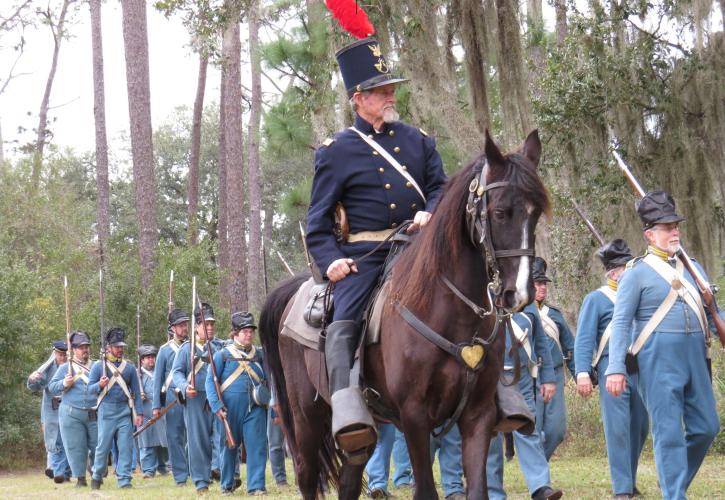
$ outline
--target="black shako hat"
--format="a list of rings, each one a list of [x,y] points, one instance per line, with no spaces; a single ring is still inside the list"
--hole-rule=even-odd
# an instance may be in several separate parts
[[[85,345],[90,345],[91,343],[88,334],[82,331],[77,331],[72,333],[70,338],[71,344],[73,348],[79,347]]]
[[[234,331],[238,331],[245,328],[251,328],[256,329],[257,327],[255,323],[253,315],[250,312],[244,311],[240,312],[236,312],[231,316],[232,323],[232,327]]]
[[[625,265],[629,261],[634,258],[626,241],[622,239],[615,239],[606,243],[598,249],[597,254],[601,261],[606,271]]]
[[[137,350],[139,357],[142,358],[146,356],[157,356],[158,350],[154,345],[150,344],[141,344]]]
[[[532,275],[532,281],[537,282],[551,282],[552,280],[546,276],[547,264],[543,258],[539,257],[535,257],[533,264]]]
[[[204,312],[204,317],[202,321],[201,311],[198,305],[195,307],[194,311],[195,323],[198,324],[202,323],[203,320],[208,321],[215,321],[213,308],[210,304],[206,303],[202,303],[202,307]]]
[[[120,327],[112,327],[106,332],[105,336],[106,344],[113,347],[126,347],[127,345],[124,341],[126,334],[125,330]]]
[[[390,68],[381,50],[380,44],[375,38],[369,37],[357,41],[338,50],[336,56],[345,87],[349,97],[358,92],[389,84],[404,82],[409,80],[397,77],[390,73]]]
[[[53,342],[53,348],[55,351],[62,352],[67,352],[67,346],[66,341],[62,340],[57,340]]]
[[[642,199],[637,202],[636,207],[637,212],[644,225],[644,229],[648,229],[657,224],[665,224],[683,221],[686,219],[675,212],[675,202],[672,196],[668,193],[664,191],[654,191],[646,194]]]
[[[176,308],[172,310],[168,315],[168,325],[171,326],[177,325],[177,324],[189,321],[189,316],[184,310]]]

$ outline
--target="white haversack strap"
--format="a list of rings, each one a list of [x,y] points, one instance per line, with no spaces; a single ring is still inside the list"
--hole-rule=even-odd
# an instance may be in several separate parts
[[[357,133],[363,140],[375,150],[393,166],[399,174],[412,184],[424,201],[424,202],[428,202],[420,187],[410,173],[403,169],[399,162],[392,157],[388,151],[375,141],[351,125],[350,129]]]
[[[611,320],[605,329],[594,357],[591,366],[596,367],[611,336],[612,325]],[[605,296],[611,300],[613,304],[616,304],[616,293],[613,289],[608,286],[604,286],[599,289]]]
[[[550,310],[549,306],[544,305],[540,311],[540,316],[543,327],[546,334],[553,340],[554,340],[558,347],[560,352],[564,354],[561,346],[560,339],[560,334],[558,326],[554,321],[548,314]]]
[[[527,356],[527,366],[533,379],[538,377],[538,364],[532,357],[532,349],[528,333],[530,328],[522,329],[518,323],[512,319],[510,323],[514,336],[519,343],[524,349]],[[530,319],[526,316],[524,317],[531,323]]]

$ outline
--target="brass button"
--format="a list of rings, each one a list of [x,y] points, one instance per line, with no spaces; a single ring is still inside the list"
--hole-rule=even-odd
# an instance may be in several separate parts
[[[389,133],[390,136],[394,136],[395,134],[394,130],[390,130]]]
[[[414,202],[411,206],[412,209],[416,209],[417,208],[417,204],[415,203]]]
[[[385,171],[383,167],[381,167],[378,169],[380,173],[384,173],[384,171]]]
[[[379,155],[379,153],[375,150],[373,150],[372,153],[374,155]]]
[[[394,147],[394,151],[395,153],[399,153],[400,151],[400,147],[396,147],[398,146]]]
[[[411,182],[407,181],[409,182],[406,182],[406,186],[407,188],[411,188],[412,186]]]
[[[396,208],[396,204],[395,203],[391,203],[390,205],[390,209],[393,210],[397,209]]]
[[[406,165],[402,165],[402,170],[407,171],[407,167]]]
[[[399,225],[396,223],[392,223],[391,226],[391,228],[395,228]]]
[[[391,184],[387,183],[384,185],[385,189],[391,189]]]

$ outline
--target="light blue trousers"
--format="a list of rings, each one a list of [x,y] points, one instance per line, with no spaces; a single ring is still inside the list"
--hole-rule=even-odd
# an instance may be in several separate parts
[[[71,478],[71,470],[64,448],[58,421],[44,424],[45,435],[46,439],[45,442],[47,454],[47,467],[51,469],[55,477],[62,476],[66,478]],[[55,437],[52,446],[48,446],[50,444],[49,440]]]
[[[229,424],[237,446],[231,449],[224,446],[222,458],[221,479],[221,491],[229,490],[233,487],[235,472],[238,466],[239,446],[244,443],[246,451],[247,481],[247,491],[251,493],[265,489],[265,473],[267,453],[267,417],[265,409],[250,402],[247,393],[237,393],[225,394],[224,399],[227,409]]]
[[[189,474],[189,467],[187,457],[187,437],[186,428],[184,420],[184,411],[181,405],[177,404],[165,414],[167,443],[172,472],[174,480],[177,484],[182,484],[187,481]]]
[[[115,470],[119,487],[132,483],[132,466],[135,444],[133,436],[133,430],[131,410],[127,402],[115,403],[106,400],[101,403],[98,412],[98,442],[96,448],[92,479],[101,481],[107,469],[107,457],[113,445],[114,437],[116,437],[116,443],[118,451],[118,457]]]
[[[62,437],[67,459],[70,465],[73,477],[85,477],[89,461],[93,463],[97,444],[98,428],[97,422],[89,420],[88,410],[78,409],[62,402],[59,411],[60,433]]]
[[[565,380],[565,368],[562,366],[555,368],[556,386],[556,392],[554,396],[548,403],[544,403],[543,398],[539,397],[536,400],[536,428],[541,437],[543,449],[547,460],[549,460],[557,448],[564,440],[567,428],[564,390]],[[537,380],[536,386],[537,392],[540,385]]]
[[[272,411],[271,408],[268,412],[267,432],[269,459],[273,476],[276,482],[287,481],[285,463],[284,435],[281,426],[277,425],[272,422]]]
[[[167,448],[160,446],[154,446],[152,447],[144,447],[139,449],[141,469],[144,473],[153,476],[158,472],[164,475],[167,471],[167,461],[168,457]]]
[[[187,398],[184,411],[184,418],[186,426],[188,443],[188,460],[192,481],[197,489],[208,487],[211,481],[212,457],[213,448],[212,444],[213,430],[215,416],[210,411],[206,403],[206,393],[198,390],[196,398]]]
[[[393,478],[393,483],[396,487],[413,484],[412,469],[404,436],[393,424],[378,424],[378,441],[375,449],[365,468],[368,478],[368,485],[369,491],[378,488],[388,493],[388,484],[391,453],[395,467]]]
[[[431,434],[431,459],[434,460],[436,451],[438,452],[439,465],[443,490],[446,497],[455,493],[466,493],[463,484],[462,449],[462,441],[458,425],[454,425],[449,432],[440,438],[434,438]],[[442,426],[433,430],[436,432],[442,430]]]

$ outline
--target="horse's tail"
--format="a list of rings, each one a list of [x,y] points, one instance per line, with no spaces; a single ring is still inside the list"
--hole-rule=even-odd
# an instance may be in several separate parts
[[[284,311],[288,302],[297,291],[302,283],[311,277],[309,273],[303,273],[294,276],[282,282],[268,294],[260,315],[260,336],[265,355],[264,360],[266,370],[271,376],[283,426],[293,460],[297,461],[296,438],[296,431],[286,389],[286,381],[281,360],[279,346],[279,332]],[[339,484],[339,461],[331,433],[327,432],[321,447],[319,455],[321,462],[320,475],[318,479],[318,492],[322,493],[324,485],[331,481],[336,488]]]

